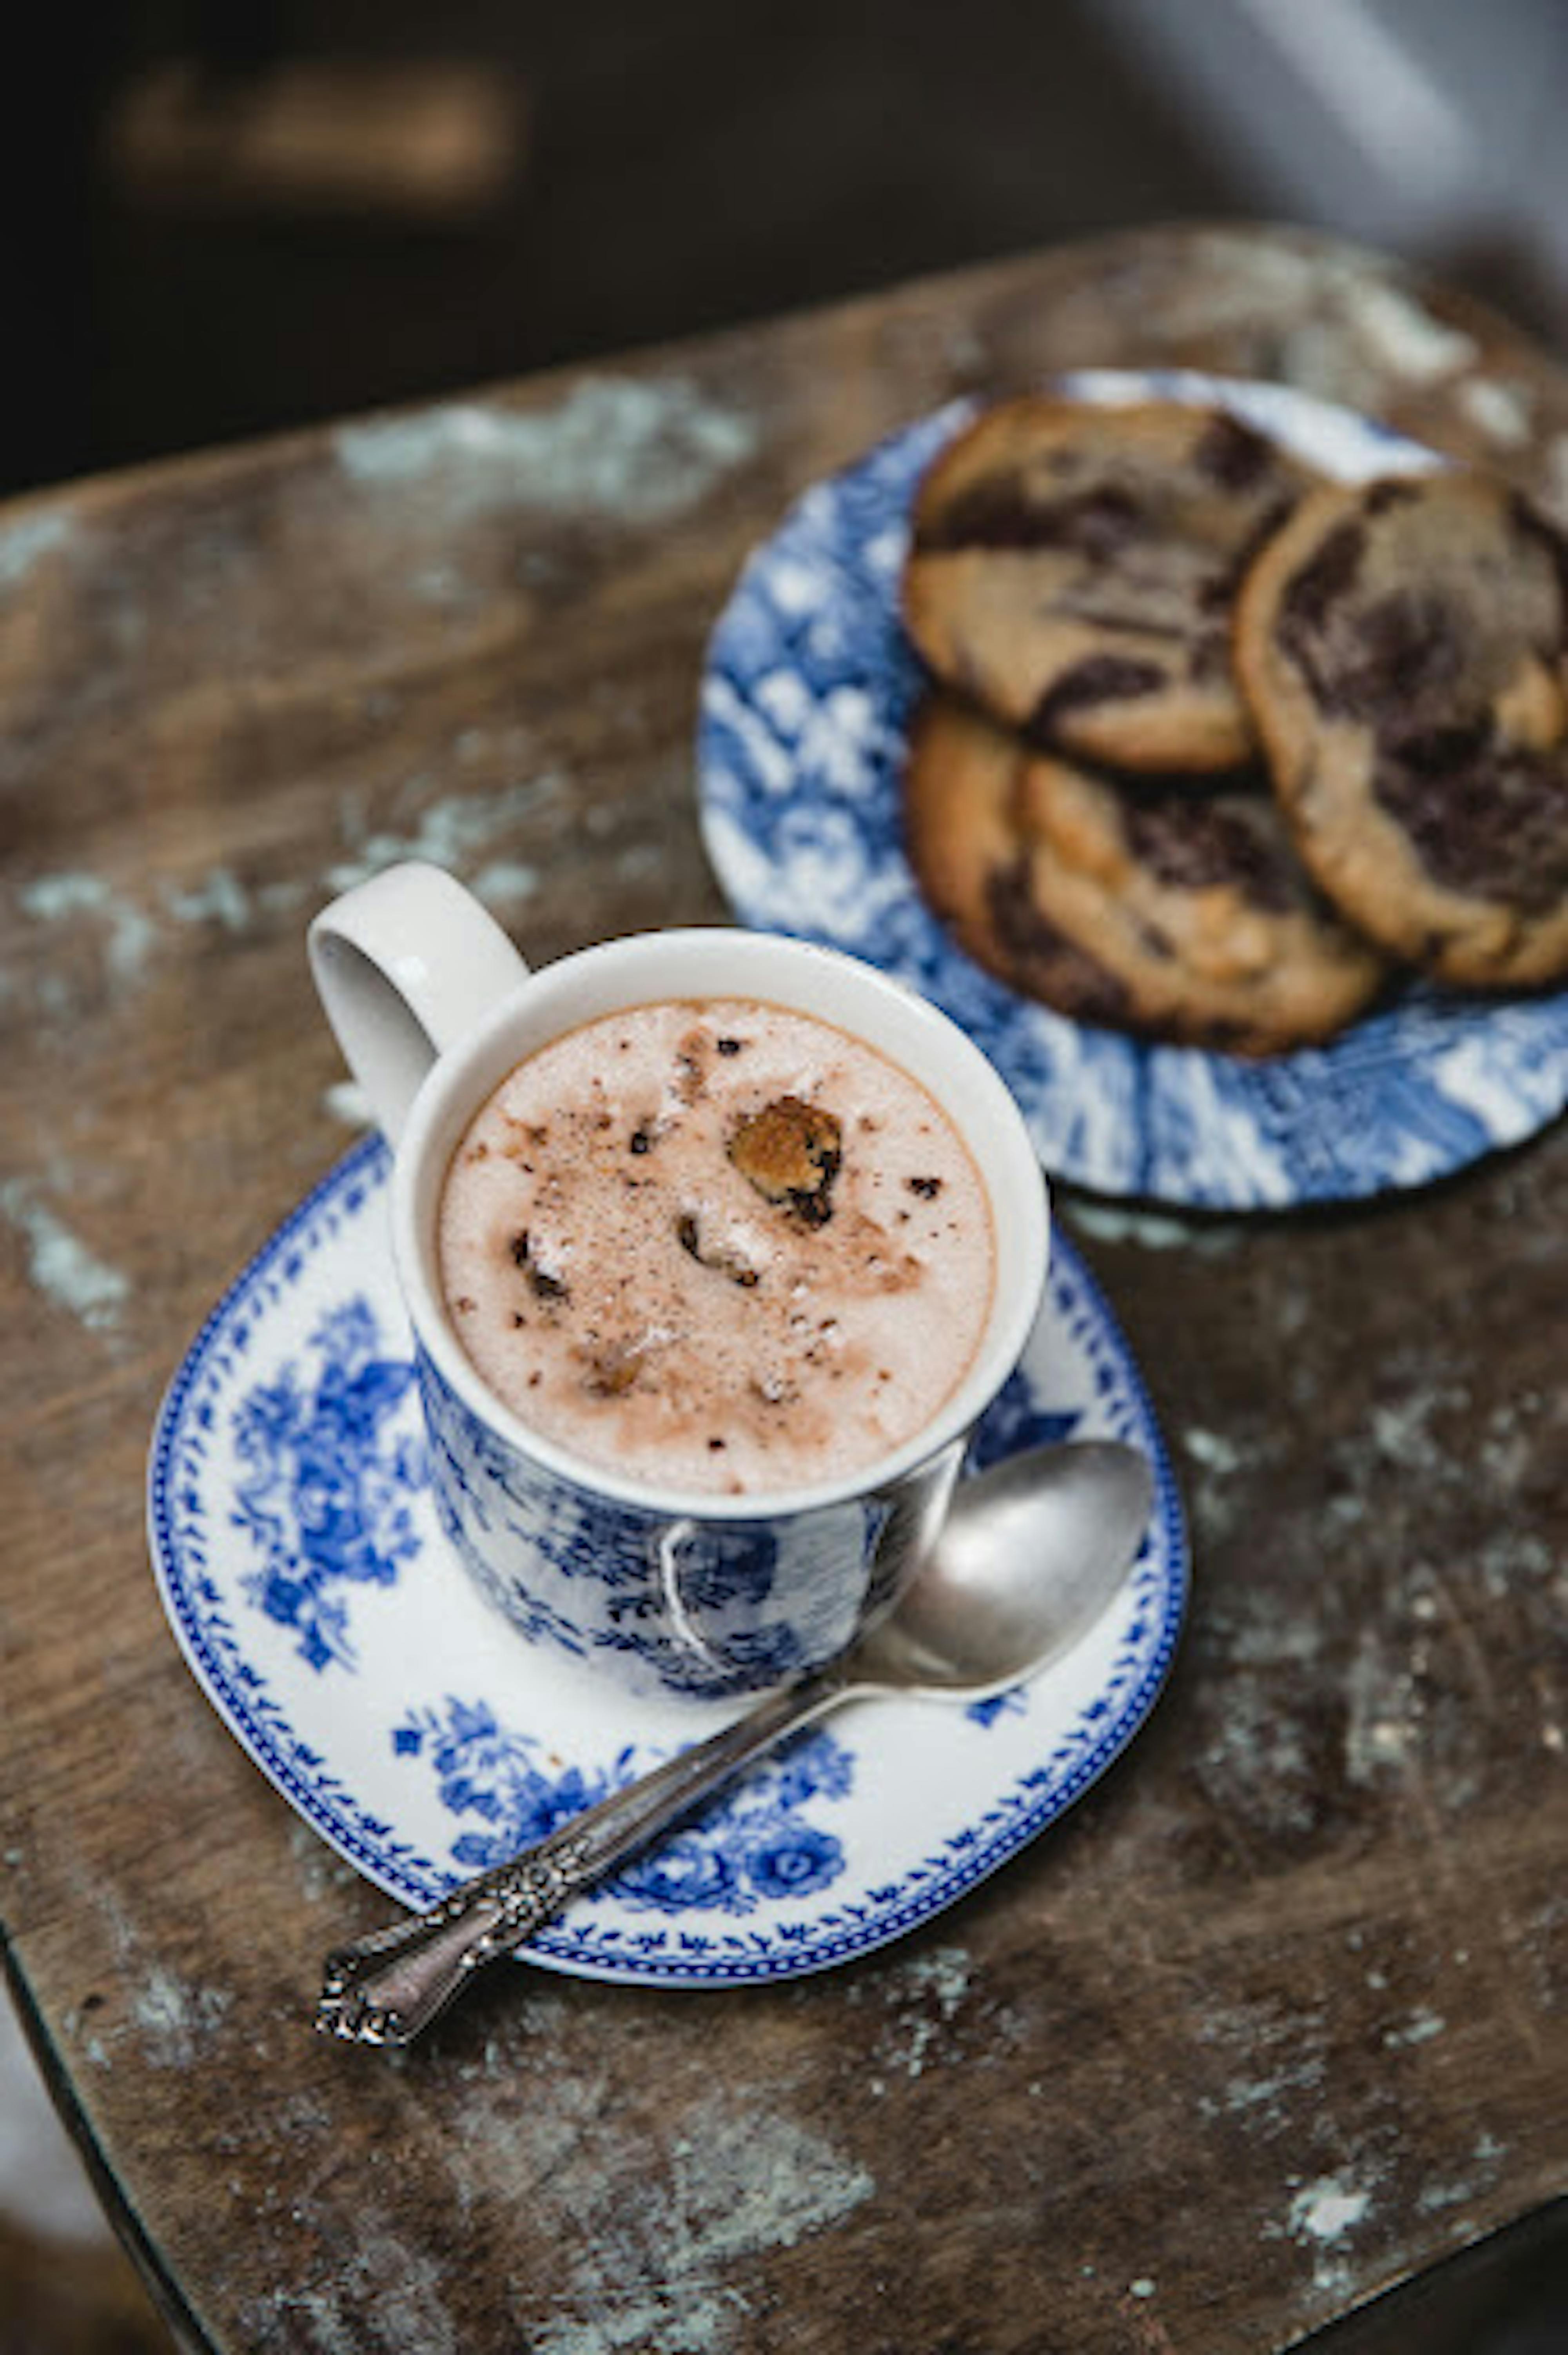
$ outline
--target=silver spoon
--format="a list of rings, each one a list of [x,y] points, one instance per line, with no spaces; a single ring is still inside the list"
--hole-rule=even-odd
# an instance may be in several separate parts
[[[612,1794],[518,1857],[465,1881],[431,1907],[330,1953],[314,2024],[324,2032],[367,2044],[408,2044],[438,2016],[482,1966],[512,1951],[567,1904],[789,1732],[856,1694],[897,1693],[971,1700],[1009,1689],[1069,1649],[1097,1620],[1135,1561],[1153,1502],[1153,1475],[1144,1456],[1118,1442],[1089,1442],[1025,1450],[959,1486],[946,1519],[897,1604],[846,1653],[767,1695],[743,1717]]]

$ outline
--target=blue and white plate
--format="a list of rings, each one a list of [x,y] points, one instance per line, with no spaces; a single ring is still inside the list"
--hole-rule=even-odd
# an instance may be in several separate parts
[[[922,672],[899,623],[898,591],[912,494],[927,464],[975,410],[965,401],[911,425],[803,496],[748,562],[712,637],[703,689],[698,780],[705,843],[721,884],[741,922],[846,949],[909,981],[957,1018],[987,1051],[1020,1099],[1046,1167],[1061,1178],[1107,1194],[1225,1211],[1350,1199],[1426,1184],[1539,1130],[1568,1103],[1568,993],[1497,1003],[1414,987],[1327,1046],[1255,1063],[1198,1050],[1149,1044],[1065,1018],[1012,992],[969,959],[925,907],[901,848],[900,780],[906,721],[922,687]],[[1287,388],[1172,372],[1091,372],[1061,378],[1058,389],[1086,400],[1160,398],[1220,402],[1338,479],[1429,468],[1441,461],[1377,423]]]
[[[196,1679],[240,1743],[303,1819],[391,1897],[414,1907],[546,1833],[615,1784],[711,1729],[732,1707],[625,1700],[573,1662],[531,1648],[481,1600],[440,1536],[430,1498],[406,1320],[389,1263],[385,1148],[368,1140],[342,1161],[268,1242],[214,1311],[172,1382],[155,1433],[148,1480],[152,1556],[164,1606]],[[1023,1365],[977,1434],[977,1465],[1043,1438],[1118,1435],[1141,1446],[1158,1471],[1157,1504],[1129,1586],[1080,1649],[998,1701],[969,1707],[901,1700],[851,1704],[742,1780],[707,1813],[575,1906],[524,1950],[536,1962],[578,1976],[696,1987],[777,1979],[832,1966],[908,1931],[959,1897],[1065,1810],[1138,1732],[1165,1678],[1185,1609],[1189,1567],[1181,1510],[1167,1456],[1135,1364],[1089,1277],[1059,1234],[1046,1305]]]

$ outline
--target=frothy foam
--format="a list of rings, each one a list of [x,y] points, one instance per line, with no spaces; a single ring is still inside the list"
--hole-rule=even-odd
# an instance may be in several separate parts
[[[867,1467],[915,1437],[938,1413],[971,1366],[991,1310],[995,1255],[987,1191],[961,1135],[919,1082],[862,1042],[818,1019],[746,999],[658,1002],[583,1025],[518,1065],[478,1113],[454,1155],[442,1194],[439,1242],[442,1288],[453,1330],[489,1388],[519,1419],[584,1460],[664,1487],[750,1496],[811,1484]],[[750,1138],[800,1134],[814,1155],[795,1170],[747,1151]]]

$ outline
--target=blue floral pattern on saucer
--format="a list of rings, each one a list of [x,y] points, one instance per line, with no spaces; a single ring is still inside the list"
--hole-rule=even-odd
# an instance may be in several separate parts
[[[428,1478],[410,1337],[389,1259],[386,1149],[368,1139],[339,1164],[272,1236],[212,1312],[169,1387],[148,1466],[152,1562],[170,1624],[199,1685],[238,1741],[296,1812],[358,1870],[401,1902],[419,1906],[733,1714],[736,1703],[627,1696],[555,1648],[532,1646],[481,1598],[442,1535]],[[1165,1679],[1185,1613],[1190,1572],[1181,1512],[1165,1447],[1134,1361],[1086,1268],[1058,1232],[1044,1309],[1023,1361],[976,1433],[976,1465],[1042,1440],[1118,1435],[1141,1447],[1157,1471],[1157,1505],[1127,1589],[1077,1652],[997,1700],[967,1708],[898,1700],[849,1706],[746,1776],[683,1828],[541,1931],[524,1951],[531,1960],[579,1976],[696,1987],[775,1979],[830,1966],[915,1928],[1012,1856],[1077,1798],[1141,1729]]]
[[[1208,1051],[1143,1042],[1061,1017],[1012,993],[967,958],[924,905],[902,850],[899,783],[906,724],[923,679],[897,614],[910,501],[924,468],[974,410],[959,402],[891,436],[845,471],[809,490],[748,561],[712,637],[703,686],[698,777],[705,837],[718,879],[741,922],[854,953],[914,985],[968,1028],[1014,1089],[1050,1172],[1099,1192],[1206,1209],[1239,1210],[1351,1199],[1427,1184],[1540,1130],[1568,1103],[1568,993],[1487,1002],[1412,986],[1329,1045],[1255,1064]],[[1287,388],[1167,370],[1137,375],[1107,371],[1067,376],[1059,389],[1089,400],[1157,397],[1222,403],[1339,479],[1428,468],[1440,461],[1378,423]]]
[[[761,1902],[815,1891],[836,1880],[845,1868],[842,1846],[832,1829],[808,1818],[810,1801],[845,1797],[853,1784],[853,1758],[827,1730],[786,1745],[670,1838],[620,1869],[609,1887],[630,1908],[667,1913],[750,1913]],[[502,1727],[490,1706],[449,1700],[442,1710],[429,1706],[412,1710],[392,1737],[399,1756],[427,1758],[448,1811],[474,1821],[450,1846],[451,1859],[467,1873],[489,1870],[551,1834],[654,1763],[625,1744],[604,1771],[558,1765],[533,1736]]]
[[[300,1630],[299,1656],[316,1670],[355,1664],[344,1584],[394,1582],[400,1564],[419,1550],[409,1507],[414,1493],[427,1485],[424,1444],[416,1435],[384,1436],[384,1429],[414,1379],[408,1362],[383,1355],[378,1320],[364,1297],[354,1297],[328,1315],[308,1338],[315,1369],[304,1374],[298,1359],[286,1360],[275,1378],[245,1389],[233,1413],[233,1441],[243,1468],[235,1488],[234,1519],[250,1541],[258,1566],[243,1579],[243,1592],[269,1617]]]

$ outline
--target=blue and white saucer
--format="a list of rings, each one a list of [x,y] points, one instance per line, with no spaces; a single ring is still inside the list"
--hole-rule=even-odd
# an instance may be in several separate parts
[[[386,1149],[367,1139],[333,1169],[263,1247],[205,1324],[168,1391],[154,1435],[148,1484],[152,1561],[173,1628],[199,1684],[238,1740],[302,1818],[391,1898],[419,1907],[464,1875],[514,1853],[622,1780],[712,1729],[734,1706],[627,1699],[569,1659],[529,1646],[481,1600],[437,1530],[405,1318],[389,1261]],[[743,1779],[705,1815],[573,1907],[524,1950],[537,1963],[583,1977],[695,1987],[779,1979],[830,1966],[905,1933],[948,1905],[1061,1815],[1133,1738],[1155,1704],[1187,1606],[1189,1560],[1176,1484],[1137,1368],[1088,1274],[1058,1233],[1046,1304],[1022,1365],[976,1434],[976,1465],[1042,1439],[1116,1435],[1140,1446],[1157,1469],[1157,1502],[1130,1583],[1080,1649],[999,1700],[968,1707],[899,1700],[850,1704]]]
[[[748,561],[712,637],[705,676],[699,741],[699,785],[705,845],[721,884],[741,922],[845,949],[912,983],[970,1031],[1019,1097],[1048,1171],[1100,1192],[1224,1211],[1351,1199],[1426,1184],[1537,1132],[1568,1103],[1568,994],[1488,1002],[1413,987],[1327,1046],[1254,1064],[1208,1051],[1148,1043],[1068,1019],[1014,994],[967,958],[924,904],[902,850],[899,794],[906,726],[923,677],[898,620],[898,591],[912,492],[935,453],[975,411],[964,401],[913,424],[805,495]],[[1083,400],[1171,399],[1223,403],[1331,476],[1351,480],[1436,465],[1436,455],[1372,421],[1287,388],[1176,372],[1096,372],[1065,377],[1058,389]]]

